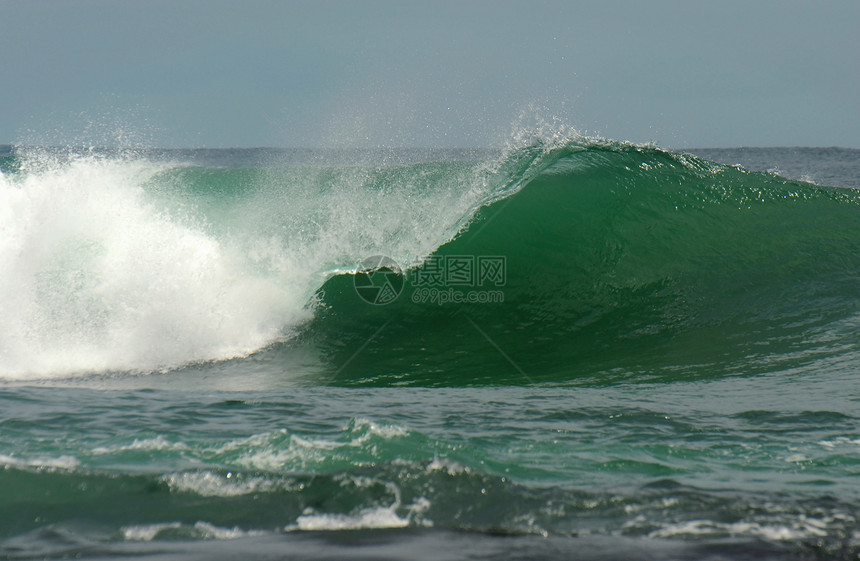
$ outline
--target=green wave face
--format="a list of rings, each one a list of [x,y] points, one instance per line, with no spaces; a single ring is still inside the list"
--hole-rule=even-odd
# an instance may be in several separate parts
[[[293,346],[308,346],[319,354],[332,383],[454,385],[581,381],[591,384],[612,383],[616,379],[666,380],[798,369],[856,349],[852,326],[857,315],[857,279],[860,274],[860,219],[857,194],[852,190],[822,187],[700,160],[692,156],[621,144],[571,144],[541,151],[533,147],[510,156],[494,179],[502,185],[457,236],[436,250],[427,261],[406,271],[400,296],[388,305],[371,305],[357,296],[354,286],[363,276],[342,275],[328,280],[320,294],[323,306]],[[492,266],[501,264],[503,275],[494,277]]]

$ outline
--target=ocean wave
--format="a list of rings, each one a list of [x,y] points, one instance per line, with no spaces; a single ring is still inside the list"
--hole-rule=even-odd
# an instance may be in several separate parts
[[[105,374],[163,372],[193,364],[255,356],[255,361],[277,361],[296,353],[314,358],[319,383],[448,385],[527,383],[599,376],[608,381],[615,371],[656,380],[786,369],[855,351],[849,328],[860,316],[854,283],[860,271],[860,223],[856,191],[818,186],[646,146],[560,134],[522,136],[499,158],[390,165],[297,165],[222,169],[121,156],[82,155],[44,161],[24,155],[0,177],[0,267],[0,312],[7,320],[0,329],[0,377],[7,380]],[[372,255],[387,256],[398,279],[377,288],[362,262]]]

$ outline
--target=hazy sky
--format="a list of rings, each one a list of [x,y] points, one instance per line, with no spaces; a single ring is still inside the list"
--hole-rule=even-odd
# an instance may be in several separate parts
[[[182,0],[84,1],[0,0],[0,143],[117,141],[170,146],[497,146],[522,122],[553,119],[584,132],[622,140],[653,141],[666,147],[806,145],[860,147],[860,1],[562,1],[334,1]]]

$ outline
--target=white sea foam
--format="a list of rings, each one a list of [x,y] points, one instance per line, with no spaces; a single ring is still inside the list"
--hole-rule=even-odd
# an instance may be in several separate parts
[[[317,514],[311,513],[303,514],[297,518],[295,525],[287,528],[302,530],[330,530],[363,529],[398,528],[409,526],[409,520],[398,516],[391,508],[385,507],[363,509],[357,513],[349,515],[335,514]]]
[[[178,522],[128,526],[120,529],[120,533],[125,540],[132,541],[152,541],[167,533],[175,533],[190,539],[207,539],[218,540],[235,539],[250,536],[261,535],[265,532],[255,531],[246,531],[237,527],[231,528],[223,528],[215,526],[206,522],[198,521],[192,526],[186,526]]]
[[[312,467],[324,461],[331,456],[332,447],[327,445],[323,446],[315,445],[296,436],[292,435],[284,439],[275,438],[278,434],[273,434],[267,439],[262,435],[257,435],[264,438],[253,437],[248,446],[239,449],[243,451],[235,460],[236,464],[245,468],[272,471],[277,471],[285,469],[298,470],[304,470]],[[235,444],[231,443],[230,448]]]
[[[343,488],[365,488],[379,487],[384,488],[391,501],[389,505],[371,506],[357,509],[349,514],[318,512],[310,506],[297,518],[295,523],[286,527],[286,530],[330,530],[396,528],[412,525],[431,526],[431,522],[425,519],[423,515],[431,505],[430,501],[424,497],[419,497],[411,504],[403,505],[401,490],[396,483],[373,477],[350,474],[339,474],[335,478]]]
[[[186,451],[190,449],[185,443],[181,442],[170,441],[162,435],[155,436],[157,437],[142,439],[134,439],[132,443],[123,445],[103,447],[97,447],[93,449],[93,453],[99,455],[109,454],[130,451]]]
[[[826,522],[817,519],[801,516],[789,522],[769,524],[743,521],[728,523],[706,520],[694,520],[673,524],[666,524],[661,528],[650,533],[648,537],[657,538],[668,538],[682,536],[720,535],[725,534],[735,536],[756,536],[771,540],[786,541],[795,541],[801,539],[818,538],[826,535]]]
[[[288,488],[289,481],[279,481],[262,477],[242,477],[232,472],[220,474],[209,471],[203,472],[188,472],[169,474],[162,477],[172,491],[193,493],[203,496],[220,496],[224,497],[245,495],[260,492],[271,492],[279,488]]]
[[[410,435],[408,429],[396,424],[381,423],[361,418],[357,418],[344,428],[344,432],[337,438],[328,439],[303,437],[297,434],[290,434],[284,429],[259,434],[229,442],[213,451],[219,455],[230,454],[235,451],[238,455],[230,461],[243,468],[276,471],[285,469],[300,470],[312,469],[338,456],[340,451],[344,451],[344,456],[353,456],[349,449],[365,447],[371,455],[377,453],[376,443],[380,440],[390,440]]]
[[[394,424],[381,424],[371,420],[363,418],[357,418],[352,422],[355,429],[364,431],[364,434],[352,442],[352,445],[358,445],[366,441],[372,436],[376,436],[386,440],[394,438],[407,436],[409,432],[407,428]]]
[[[55,457],[40,456],[30,457],[19,457],[11,455],[0,454],[0,465],[18,468],[43,469],[50,470],[73,470],[78,467],[81,463],[76,457],[68,455],[63,455]]]
[[[130,526],[121,528],[120,532],[125,540],[136,541],[151,541],[162,531],[170,529],[177,529],[181,528],[181,523],[175,522],[173,523],[168,523]]]
[[[433,524],[421,516],[430,507],[430,503],[425,497],[420,497],[412,504],[408,505],[404,508],[405,512],[401,516],[397,511],[400,506],[399,495],[394,504],[387,506],[372,507],[361,509],[351,514],[319,513],[308,507],[298,518],[295,523],[285,528],[287,531],[300,530],[314,531],[333,530],[399,528],[415,525],[429,527]]]
[[[449,475],[457,475],[471,472],[470,468],[450,459],[442,457],[436,457],[426,466],[426,471],[430,472],[435,471],[444,471]]]
[[[846,437],[838,437],[831,440],[822,440],[818,442],[819,445],[829,449],[832,449],[838,447],[853,447],[860,446],[860,438],[853,439]]]
[[[0,377],[8,379],[63,376],[86,371],[123,370],[152,371],[201,360],[222,359],[245,355],[271,342],[303,317],[304,298],[272,279],[249,274],[232,249],[187,217],[171,215],[147,199],[143,186],[163,168],[149,163],[82,158],[34,173],[0,177],[0,318]]]

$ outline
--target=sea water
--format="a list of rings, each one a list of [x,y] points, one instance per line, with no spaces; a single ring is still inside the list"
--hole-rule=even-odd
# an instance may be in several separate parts
[[[14,147],[0,155],[0,553],[5,558],[478,559],[856,559],[860,551],[860,395],[857,374],[860,363],[860,151],[833,148],[676,151],[599,139],[535,135],[500,151],[126,150]]]

